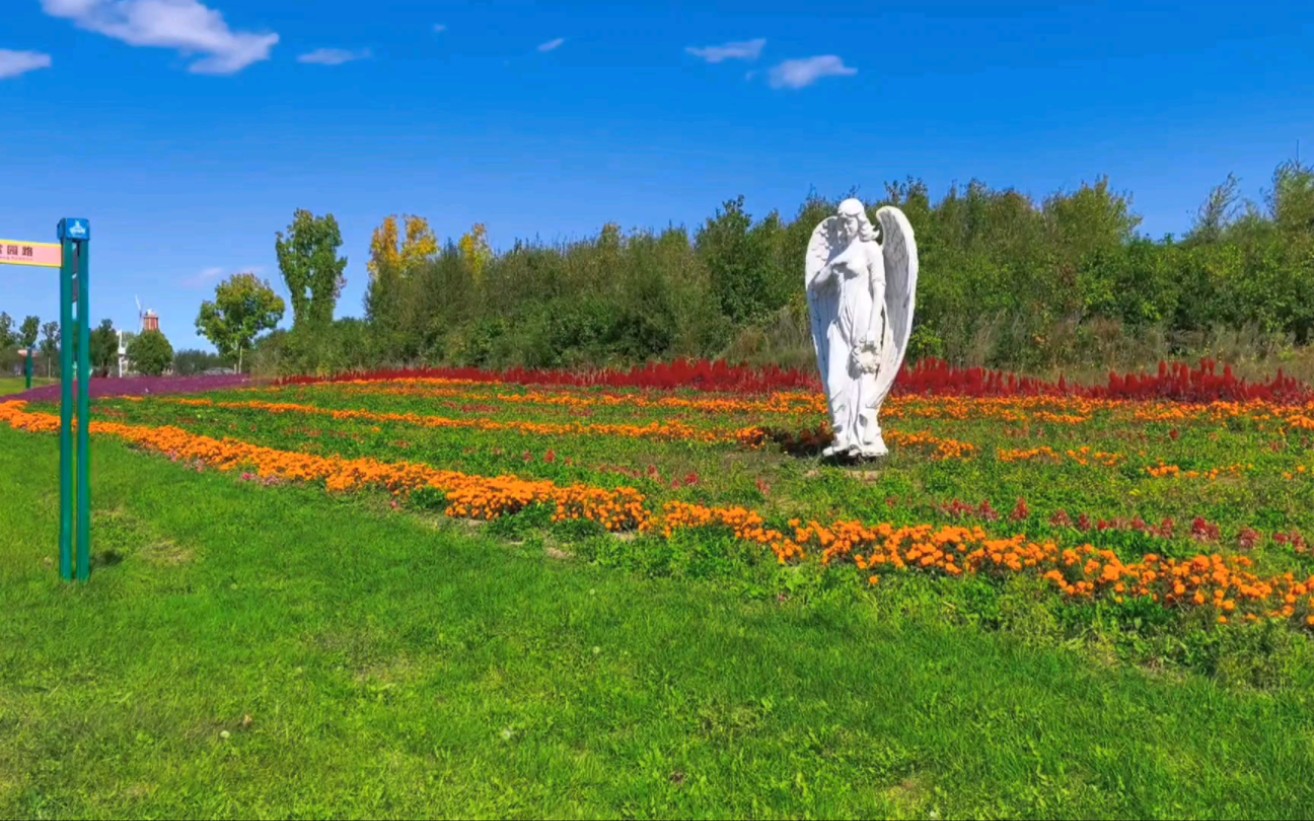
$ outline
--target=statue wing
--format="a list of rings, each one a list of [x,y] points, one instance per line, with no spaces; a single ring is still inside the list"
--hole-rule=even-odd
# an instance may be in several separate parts
[[[884,361],[877,377],[877,403],[883,402],[891,389],[895,378],[904,361],[912,329],[918,271],[918,257],[912,226],[902,211],[894,206],[884,206],[875,213],[881,228],[883,257],[886,280],[885,298],[887,319],[893,339],[894,349],[889,356],[881,357]]]
[[[813,341],[820,375],[824,385],[827,378],[829,357],[828,326],[838,314],[839,304],[839,290],[832,285],[815,288],[808,286],[813,278],[830,260],[836,252],[835,241],[840,223],[839,217],[831,216],[819,223],[814,230],[808,245],[805,264],[805,292],[807,299]]]

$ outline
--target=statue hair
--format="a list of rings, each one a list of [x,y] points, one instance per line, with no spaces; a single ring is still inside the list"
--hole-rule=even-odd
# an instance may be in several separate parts
[[[867,214],[865,206],[858,200],[853,197],[840,203],[838,210],[839,215],[851,215],[857,218],[859,225],[859,238],[864,242],[878,241],[876,230]]]

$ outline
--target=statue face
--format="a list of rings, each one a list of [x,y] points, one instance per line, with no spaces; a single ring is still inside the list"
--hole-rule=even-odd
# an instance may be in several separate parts
[[[842,225],[847,236],[850,238],[857,236],[859,232],[859,219],[856,215],[846,214],[841,214]]]

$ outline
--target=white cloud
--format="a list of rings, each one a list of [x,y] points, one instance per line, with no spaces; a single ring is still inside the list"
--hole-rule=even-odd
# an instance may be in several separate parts
[[[825,55],[807,58],[788,60],[772,68],[769,75],[769,83],[772,88],[800,89],[809,86],[825,77],[852,76],[858,73],[856,69],[844,65],[840,57],[833,55]]]
[[[46,54],[30,51],[19,51],[0,49],[0,79],[13,78],[31,71],[50,67],[52,63],[51,57]]]
[[[435,24],[433,27],[433,31],[436,33],[442,33],[447,30],[447,26],[444,24]]]
[[[187,70],[197,74],[227,75],[236,73],[257,62],[267,60],[279,36],[273,33],[234,32],[230,29],[220,13],[195,0],[41,0],[43,10],[50,16],[72,20],[77,26],[121,41],[133,46],[169,48],[196,58]]]
[[[552,51],[558,48],[564,44],[565,40],[564,38],[557,38],[541,44],[537,47],[537,51],[544,53]]]
[[[297,58],[299,63],[333,66],[340,65],[357,60],[369,58],[370,54],[369,50],[354,52],[346,50],[329,48],[323,48],[301,55]]]
[[[686,52],[709,63],[718,63],[731,59],[741,59],[754,60],[758,58],[766,44],[766,39],[759,38],[746,41],[729,42],[722,45],[701,47],[686,47]]]
[[[186,288],[195,289],[209,288],[214,283],[221,279],[227,279],[230,275],[238,273],[252,273],[258,275],[264,270],[259,266],[251,266],[235,269],[230,269],[217,266],[213,266],[204,269],[195,275],[183,280],[181,284]]]

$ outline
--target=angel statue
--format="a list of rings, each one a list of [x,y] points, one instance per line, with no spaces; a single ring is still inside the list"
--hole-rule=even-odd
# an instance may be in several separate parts
[[[877,417],[904,358],[911,332],[918,263],[912,227],[902,211],[890,205],[876,211],[880,237],[859,200],[851,198],[840,203],[836,214],[822,221],[814,230],[807,250],[805,281],[815,350],[830,409],[834,440],[822,455],[855,458],[877,457],[888,453]]]

